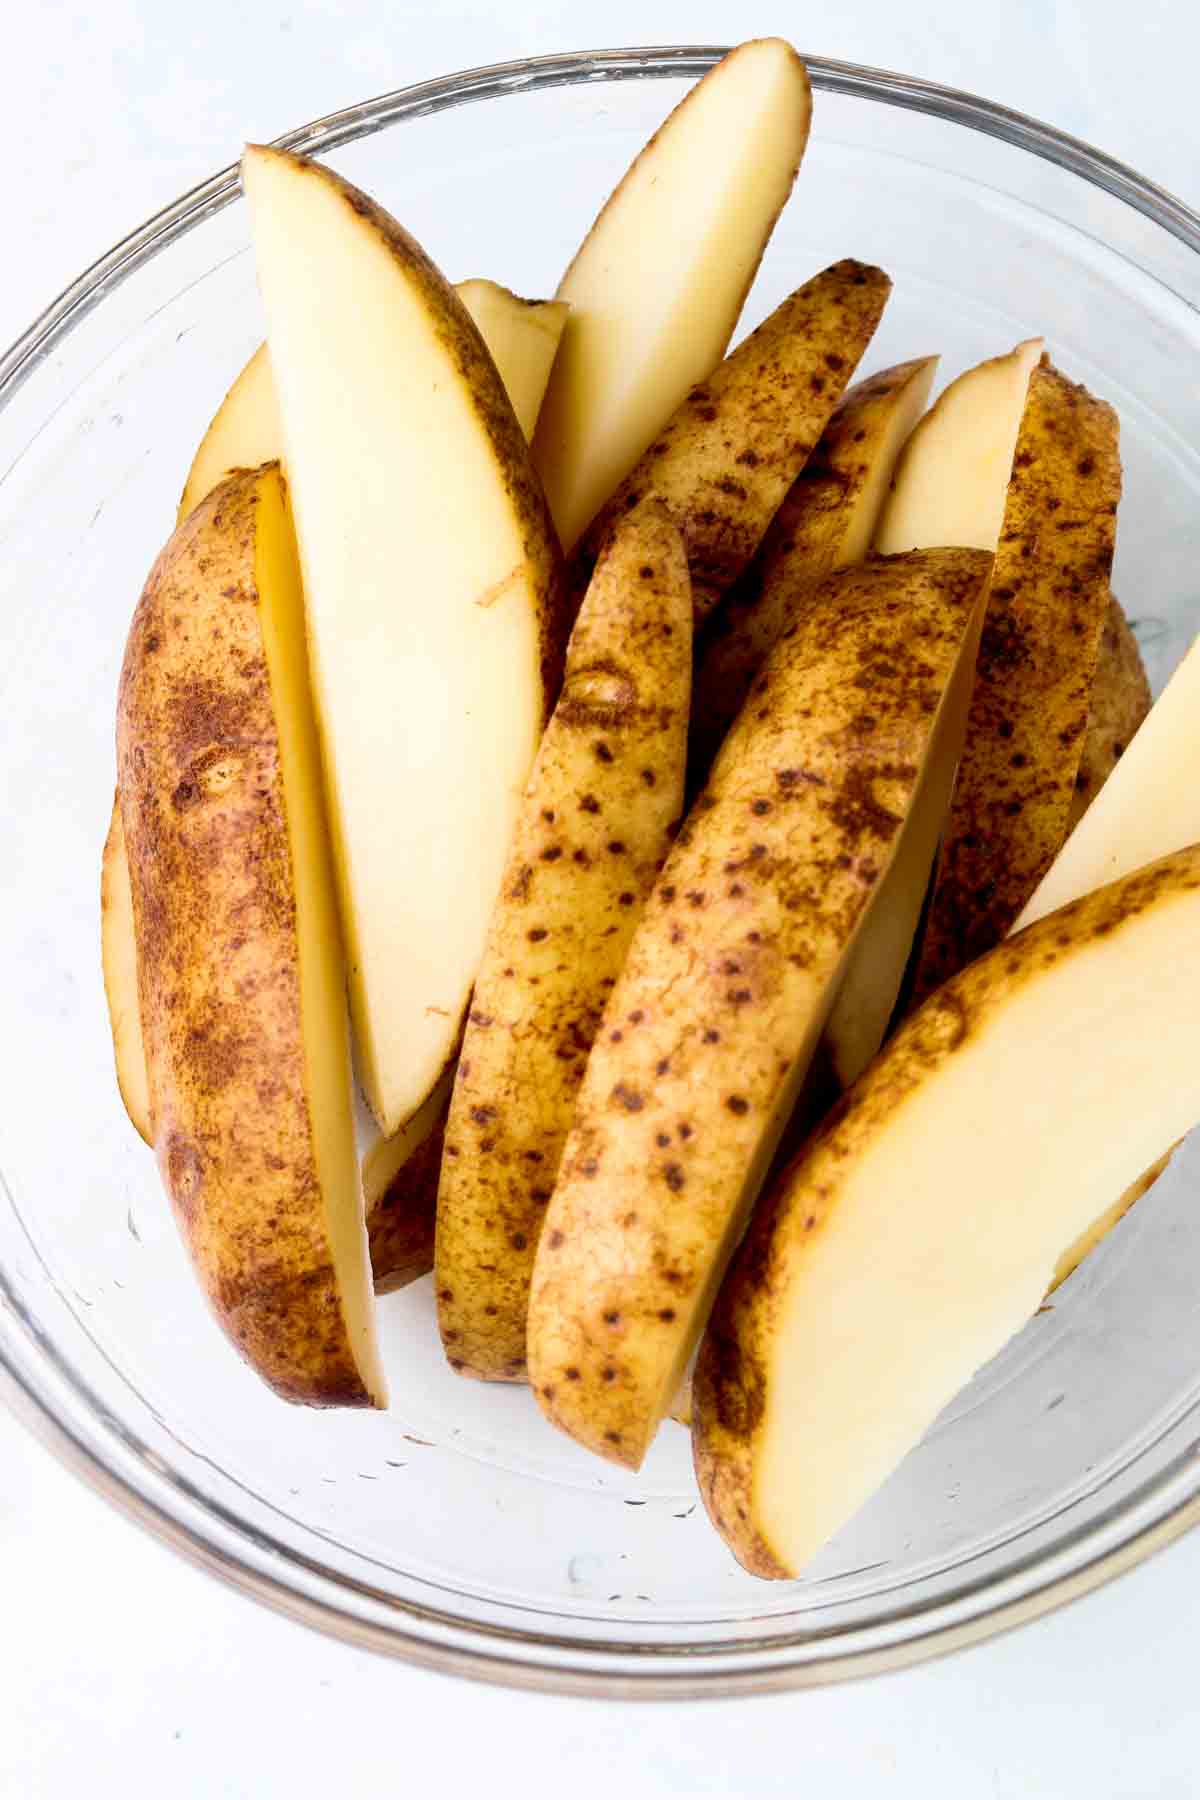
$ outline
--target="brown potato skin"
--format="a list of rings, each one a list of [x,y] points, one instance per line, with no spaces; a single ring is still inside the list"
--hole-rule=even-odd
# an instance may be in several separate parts
[[[1152,694],[1136,638],[1117,597],[1110,590],[1091,693],[1088,722],[1063,842],[1070,834],[1114,770],[1128,744],[1151,708]]]
[[[1094,673],[1107,607],[1121,477],[1116,414],[1044,360],[1033,372],[1017,443],[961,761],[914,977],[913,1000],[917,1003],[965,964],[1004,938],[1056,854],[1065,836],[1086,729]]]
[[[710,618],[699,653],[693,701],[691,768],[693,780],[702,780],[765,659],[805,593],[845,559],[842,549],[855,502],[871,472],[871,456],[892,409],[892,396],[928,364],[929,359],[919,359],[885,369],[850,387],[841,398],[813,452],[787,492],[751,563]]]
[[[770,1345],[790,1268],[818,1238],[836,1209],[845,1170],[852,1166],[860,1144],[885,1130],[889,1118],[1019,986],[1074,947],[1106,937],[1170,892],[1200,887],[1200,846],[1165,858],[1044,918],[958,973],[913,1014],[764,1195],[718,1296],[695,1368],[692,1407],[693,1454],[700,1491],[711,1520],[743,1568],[763,1578],[790,1579],[795,1572],[783,1565],[754,1523],[755,1456],[766,1411]]]
[[[830,978],[883,870],[911,797],[937,709],[992,562],[984,552],[949,549],[874,560],[831,577],[812,613],[784,632],[726,742],[649,900],[593,1048],[538,1250],[529,1312],[528,1364],[538,1402],[551,1421],[608,1459],[636,1467],[674,1394],[664,1391],[699,1326],[764,1162],[775,1146],[804,1046],[830,997]],[[822,621],[834,607],[841,625],[833,639]]]
[[[530,776],[474,992],[452,1099],[438,1208],[436,1283],[439,1323],[448,1360],[457,1371],[483,1379],[523,1380],[529,1288],[539,1236],[592,1042],[646,898],[660,870],[682,811],[692,660],[692,602],[681,535],[661,506],[650,505],[626,516],[600,559],[568,648],[565,683]]]
[[[173,537],[150,573],[132,622],[119,686],[117,724],[119,784],[137,930],[140,1002],[159,1170],[205,1293],[230,1339],[273,1389],[286,1399],[316,1405],[370,1405],[346,1332],[327,1242],[305,1083],[293,881],[278,737],[258,608],[255,561],[255,514],[262,482],[281,482],[277,467],[235,474],[202,503]]]
[[[822,272],[786,299],[705,381],[697,384],[583,535],[568,564],[568,586],[577,600],[584,592],[600,552],[617,520],[644,499],[660,500],[683,533],[691,576],[697,626],[748,564],[787,491],[812,452],[876,328],[892,286],[880,269],[847,259]]]
[[[407,230],[378,203],[324,164],[294,153],[272,150],[271,154],[285,156],[310,178],[335,188],[351,211],[369,221],[420,291],[424,305],[454,361],[495,451],[498,465],[505,470],[516,513],[523,521],[525,562],[530,588],[537,600],[542,682],[547,717],[561,685],[566,638],[570,627],[560,546],[524,434],[483,337],[458,293]]]

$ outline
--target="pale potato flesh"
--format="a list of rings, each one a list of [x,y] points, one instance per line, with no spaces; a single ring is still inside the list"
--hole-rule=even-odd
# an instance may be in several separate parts
[[[529,1289],[539,1237],[591,1045],[644,904],[663,864],[682,812],[692,664],[692,599],[682,539],[662,508],[650,505],[627,515],[597,568],[568,645],[563,691],[539,749],[519,816],[468,1017],[449,1117],[437,1214],[436,1279],[439,1324],[448,1359],[458,1371],[485,1379],[523,1379]]]
[[[1003,520],[1006,493],[1030,378],[1044,351],[1043,341],[1036,337],[1017,346],[1012,352],[973,367],[951,382],[913,432],[897,466],[875,536],[874,548],[885,555],[940,544],[963,544],[995,552]]]
[[[243,367],[228,390],[196,450],[178,506],[176,524],[181,524],[200,501],[237,469],[254,469],[282,457],[282,430],[267,344],[261,344]]]
[[[142,1038],[138,991],[137,956],[132,897],[118,792],[114,796],[113,809],[102,855],[101,874],[101,945],[103,976],[118,1086],[129,1120],[148,1146],[153,1143],[148,1077]]]
[[[742,43],[693,87],[635,160],[597,218],[558,287],[557,297],[572,309],[535,437],[534,456],[563,546],[568,550],[696,383],[709,375],[723,356],[778,215],[791,190],[810,131],[811,92],[806,70],[794,50],[779,38]]]
[[[563,300],[525,299],[489,279],[471,278],[456,285],[456,291],[473,320],[495,364],[525,438],[532,439],[570,309]]]
[[[375,1344],[371,1283],[355,1137],[344,965],[323,802],[319,749],[308,689],[300,581],[282,477],[276,465],[232,477],[193,513],[172,539],[152,572],[131,625],[118,698],[118,771],[136,928],[140,1002],[157,1158],[204,1291],[230,1338],[259,1374],[284,1398],[319,1405],[385,1404],[386,1392]]]
[[[840,400],[814,450],[783,501],[753,561],[716,610],[700,650],[693,703],[693,771],[704,773],[743,702],[754,676],[808,590],[831,570],[858,562],[867,554],[899,453],[926,405],[938,358],[928,357],[883,370],[849,388]]]
[[[534,1392],[550,1420],[600,1454],[636,1467],[674,1398],[718,1283],[766,1172],[821,1031],[849,950],[896,849],[952,674],[976,627],[991,559],[978,551],[950,549],[875,561],[829,576],[830,589],[776,644],[678,839],[642,917],[594,1044],[539,1245],[530,1304],[527,1355]],[[826,609],[839,618],[836,634],[825,625]]]
[[[848,258],[820,272],[793,293],[702,382],[697,383],[593,521],[574,551],[567,569],[572,592],[581,592],[614,526],[633,506],[651,499],[663,503],[682,532],[687,550],[697,624],[701,623],[750,562],[795,477],[806,464],[876,328],[892,286],[884,271]]]
[[[1003,939],[1057,853],[1066,833],[1087,722],[1099,646],[1107,613],[1121,475],[1116,413],[1043,360],[1031,376],[1008,491],[963,748],[914,977],[913,998],[920,1000],[956,970]]]
[[[526,438],[531,438],[569,309],[561,302],[522,299],[495,282],[470,277],[455,288],[489,350]],[[283,455],[282,427],[267,344],[261,344],[235,378],[196,451],[177,511],[177,524],[218,484],[237,468],[256,468]]]
[[[1081,900],[1003,945],[955,977],[907,1022],[760,1208],[714,1312],[695,1375],[693,1436],[699,1482],[711,1518],[745,1567],[760,1576],[793,1577],[890,1474],[950,1400],[1037,1310],[1062,1254],[1107,1203],[1200,1116],[1200,962],[1179,953],[1200,931],[1200,847],[1192,847]]]
[[[561,668],[562,618],[554,536],[515,416],[479,335],[449,286],[395,221],[325,168],[287,153],[251,146],[243,160],[303,571],[314,695],[321,732],[350,969],[351,1001],[367,1096],[383,1131],[393,1133],[417,1110],[454,1053],[521,796]]]

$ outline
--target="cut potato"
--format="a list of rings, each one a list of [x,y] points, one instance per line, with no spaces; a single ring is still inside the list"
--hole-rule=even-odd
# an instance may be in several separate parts
[[[903,836],[904,823],[957,663],[973,642],[991,558],[977,551],[949,549],[874,561],[839,573],[773,650],[647,905],[593,1048],[535,1261],[527,1346],[530,1377],[546,1416],[599,1454],[636,1467],[675,1396],[724,1267],[748,1216],[826,1019],[848,951]]]
[[[696,384],[580,540],[567,571],[573,592],[581,593],[614,526],[634,506],[650,498],[663,503],[684,534],[698,625],[749,563],[793,481],[807,462],[877,325],[892,286],[880,269],[846,259],[825,270],[794,292],[704,381]]]
[[[158,1165],[203,1288],[228,1335],[257,1372],[284,1398],[316,1405],[385,1404],[385,1387],[375,1345],[370,1272],[354,1129],[344,964],[322,800],[319,751],[308,689],[300,582],[282,478],[276,466],[231,477],[176,532],[151,574],[133,620],[120,682],[117,729],[119,781],[133,900],[142,1020]]]
[[[812,95],[806,71],[792,47],[778,38],[742,43],[689,92],[638,156],[600,213],[559,285],[557,297],[572,310],[535,436],[534,455],[562,543],[568,550],[696,383],[712,373],[726,349],[778,214],[790,192],[808,139]]]
[[[319,165],[282,151],[251,146],[243,159],[303,570],[314,695],[321,732],[350,969],[351,1001],[367,1097],[384,1132],[393,1133],[420,1107],[454,1053],[525,782],[561,671],[563,613],[553,532],[516,418],[485,347],[462,304],[413,240],[370,200]]]
[[[526,438],[532,436],[568,310],[562,302],[522,299],[492,281],[472,277],[457,285],[456,292],[473,319],[495,363]],[[176,517],[180,523],[201,499],[236,469],[258,467],[283,455],[282,427],[267,344],[257,349],[232,384],[201,441],[191,465]]]
[[[153,1142],[137,996],[137,975],[128,869],[119,817],[119,796],[114,796],[112,819],[102,858],[102,956],[118,1083],[130,1120],[147,1143]],[[561,303],[523,300],[493,282],[470,278],[455,290],[472,316],[497,367],[526,436],[531,435],[565,319],[566,308]],[[233,383],[197,449],[178,510],[179,524],[213,488],[235,470],[255,468],[282,456],[282,429],[266,345],[261,345]],[[402,1130],[397,1142],[408,1141]]]
[[[644,904],[665,858],[682,811],[692,663],[692,601],[682,538],[661,507],[650,505],[627,515],[598,566],[570,640],[562,695],[543,738],[518,820],[467,1023],[450,1114],[438,1207],[436,1285],[441,1335],[452,1367],[482,1379],[517,1380],[524,1376],[528,1296],[537,1243],[593,1039]]]
[[[816,448],[781,505],[755,559],[715,613],[698,662],[693,706],[692,765],[698,775],[706,771],[746,696],[757,670],[812,586],[832,570],[861,561],[868,551],[899,453],[926,405],[938,358],[928,357],[883,370],[850,388],[839,402]]]
[[[193,510],[213,489],[237,470],[256,468],[282,458],[283,442],[276,390],[266,343],[258,347],[230,386],[196,450],[177,509],[177,524],[181,524]]]
[[[914,999],[919,1001],[956,971],[1003,939],[1054,859],[1066,834],[1085,734],[1097,655],[1107,611],[1121,475],[1116,414],[1043,360],[1031,376],[1009,486],[963,750],[914,977]]]
[[[133,905],[119,796],[117,792],[103,851],[101,867],[101,946],[103,977],[119,1091],[131,1124],[148,1145],[153,1144],[148,1075],[142,1039]]]
[[[458,284],[456,290],[491,355],[525,438],[532,439],[569,313],[569,306],[562,300],[525,299],[489,279],[472,278]]]
[[[1200,931],[1200,845],[1164,859],[1042,921],[957,975],[906,1023],[760,1208],[714,1311],[695,1374],[693,1436],[698,1477],[709,1515],[744,1567],[762,1576],[794,1577],[896,1467],[949,1401],[1037,1310],[1062,1254],[1108,1202],[1200,1116],[1200,962],[1179,953]]]
[[[1116,596],[1110,592],[1105,623],[1099,645],[1086,731],[1067,826],[1067,835],[1074,829],[1112,773],[1151,708],[1151,690],[1135,635]]]
[[[377,1296],[392,1292],[428,1273],[433,1268],[438,1185],[453,1075],[448,1070],[431,1094],[400,1132],[387,1139],[375,1136],[362,1158],[362,1174],[373,1275]]]
[[[1037,337],[1018,345],[1012,352],[971,368],[951,383],[915,429],[899,461],[875,537],[874,549],[888,555],[939,544],[967,545],[995,552],[1003,521],[1006,494],[1031,375],[1043,355],[1044,343]]]

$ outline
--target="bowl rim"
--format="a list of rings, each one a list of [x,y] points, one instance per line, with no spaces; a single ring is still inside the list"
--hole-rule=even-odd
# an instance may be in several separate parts
[[[37,1437],[90,1487],[189,1560],[283,1615],[353,1644],[447,1673],[525,1689],[608,1698],[707,1698],[805,1687],[911,1665],[999,1633],[1074,1599],[1135,1564],[1200,1522],[1200,1469],[1190,1456],[1047,1554],[1031,1556],[998,1581],[979,1581],[935,1602],[845,1630],[712,1646],[571,1640],[459,1621],[338,1577],[192,1493],[146,1457],[45,1338],[0,1269],[0,1393]],[[678,45],[568,52],[477,67],[390,91],[297,128],[274,140],[280,147],[324,153],[402,122],[481,100],[588,82],[700,78],[729,47]],[[1200,256],[1200,215],[1163,188],[1079,139],[969,93],[901,74],[817,56],[804,56],[814,88],[922,113],[1006,142],[1070,172],[1125,203]],[[241,191],[237,165],[230,165],[167,206],[91,265],[50,304],[0,359],[1,410],[67,333],[157,252],[234,201]]]

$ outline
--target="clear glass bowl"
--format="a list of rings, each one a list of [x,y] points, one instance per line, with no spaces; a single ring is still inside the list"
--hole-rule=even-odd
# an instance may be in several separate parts
[[[75,283],[0,364],[0,747],[6,830],[0,916],[8,1070],[0,1106],[0,1359],[6,1390],[40,1434],[99,1490],[216,1574],[311,1625],[442,1669],[540,1688],[636,1695],[705,1694],[800,1684],[894,1665],[980,1637],[1079,1593],[1185,1528],[1200,1510],[1200,1144],[1185,1149],[1153,1192],[948,1412],[888,1485],[799,1582],[764,1585],[739,1572],[698,1508],[686,1433],[667,1424],[639,1477],[601,1465],[550,1432],[527,1393],[457,1380],[440,1358],[427,1282],[383,1302],[380,1315],[396,1400],[389,1416],[323,1415],[281,1407],[235,1359],[196,1293],[150,1157],[124,1121],[114,1082],[99,968],[97,870],[113,784],[112,701],[127,622],[204,423],[262,331],[244,213],[229,169],[152,221]],[[814,58],[815,138],[746,310],[749,325],[819,266],[849,253],[883,264],[897,283],[869,365],[940,350],[943,377],[1038,330],[1063,366],[1120,408],[1126,473],[1116,580],[1159,686],[1200,618],[1200,218],[1127,170],[1035,123],[942,88]],[[291,135],[385,200],[454,276],[488,274],[525,293],[550,293],[577,239],[635,150],[718,50],[690,48],[560,56],[472,72],[385,96]]]

